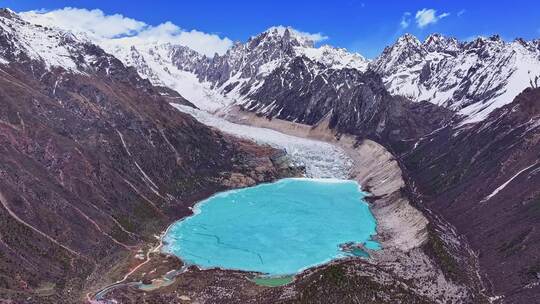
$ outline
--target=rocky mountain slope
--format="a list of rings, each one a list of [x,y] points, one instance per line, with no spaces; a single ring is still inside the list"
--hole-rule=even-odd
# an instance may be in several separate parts
[[[113,40],[100,43],[108,50],[119,57],[128,65],[135,67],[139,73],[157,85],[167,86],[180,92],[196,105],[207,110],[214,111],[239,102],[244,109],[269,117],[275,117],[313,125],[327,117],[331,120],[331,124],[341,131],[360,135],[383,141],[394,141],[409,138],[416,138],[441,126],[450,117],[450,112],[425,102],[414,104],[403,98],[393,97],[388,94],[379,76],[372,72],[367,72],[368,61],[358,55],[328,46],[315,47],[313,42],[293,29],[281,27],[274,27],[250,39],[244,44],[238,43],[223,55],[207,58],[185,47],[168,44],[158,45],[127,45]]]
[[[181,79],[190,79],[190,88],[178,88],[179,92],[192,95],[193,102],[203,108],[215,111],[233,103],[240,104],[246,109],[270,117],[275,117],[303,123],[314,124],[327,115],[332,116],[336,126],[348,126],[348,133],[352,130],[364,135],[363,129],[373,130],[388,120],[372,119],[374,110],[371,104],[379,104],[376,98],[387,100],[373,91],[381,91],[377,74],[382,77],[383,89],[393,95],[406,97],[414,102],[426,101],[416,105],[410,105],[403,97],[397,108],[415,108],[404,112],[419,112],[421,117],[430,117],[434,120],[428,123],[431,130],[441,127],[448,116],[448,112],[426,105],[427,102],[446,108],[462,118],[461,124],[482,121],[492,111],[507,103],[528,86],[538,86],[540,81],[540,44],[538,40],[528,41],[521,39],[508,43],[497,36],[466,42],[436,34],[431,35],[423,42],[408,34],[398,39],[394,45],[387,47],[381,55],[370,62],[355,54],[327,46],[314,47],[314,43],[291,28],[276,27],[251,38],[245,43],[238,43],[225,54],[207,58],[185,47],[168,45],[154,46],[143,54],[161,54],[156,68],[146,68],[144,64],[130,63],[129,56],[120,56],[150,79],[167,79],[167,77],[153,77],[151,72],[164,66],[170,75],[182,74]],[[414,118],[407,125],[420,126],[426,122],[417,123]],[[400,136],[414,138],[418,135],[402,131],[406,135]],[[440,113],[436,115],[425,115],[434,112]],[[403,114],[400,119],[411,117]],[[398,132],[401,127],[390,131]],[[150,57],[137,55],[132,57]],[[371,109],[366,111],[362,107]]]
[[[235,140],[205,126],[169,106],[170,101],[188,103],[173,91],[156,87],[115,58],[89,42],[66,33],[27,23],[9,10],[0,10],[0,279],[0,298],[17,303],[45,303],[82,302],[83,291],[97,280],[110,281],[109,274],[123,257],[134,254],[141,245],[151,240],[173,220],[190,213],[189,208],[195,200],[230,186],[242,186],[242,177],[253,182],[269,180],[278,175],[270,158],[276,151]]]
[[[2,118],[4,129],[6,163],[41,168],[47,177],[43,192],[68,186],[67,194],[89,204],[120,183],[121,191],[103,199],[107,212],[119,223],[124,223],[107,202],[125,201],[125,192],[144,201],[158,202],[157,209],[167,213],[168,207],[187,206],[184,188],[170,183],[172,175],[195,196],[204,186],[214,190],[220,187],[218,171],[229,172],[243,168],[235,156],[232,165],[227,159],[241,152],[226,138],[201,126],[186,116],[173,113],[166,102],[187,103],[178,92],[199,107],[211,111],[225,111],[231,103],[271,120],[277,118],[309,125],[327,123],[335,131],[372,139],[382,144],[395,155],[407,176],[407,184],[403,189],[433,219],[449,222],[448,229],[456,233],[478,258],[486,293],[501,296],[506,303],[531,303],[538,294],[538,220],[539,96],[538,89],[529,89],[513,99],[526,88],[540,86],[540,40],[504,42],[497,36],[466,42],[433,34],[423,42],[406,34],[371,63],[357,55],[328,46],[314,47],[313,42],[292,29],[276,27],[235,46],[226,53],[209,58],[180,45],[133,45],[110,41],[99,41],[100,45],[121,60],[105,54],[98,48],[71,35],[13,20],[9,12],[3,12],[0,55],[6,92],[13,91]],[[22,207],[29,194],[17,202],[16,198],[33,179],[12,175],[2,198],[6,218],[21,223],[36,240],[57,247],[67,258],[72,247],[78,252],[92,251],[91,259],[105,256],[79,244],[66,243],[76,228],[50,230],[49,222],[39,223],[38,232],[24,224],[23,207],[12,214],[14,200]],[[66,162],[75,170],[90,175],[92,187],[78,184],[56,165],[62,162],[42,148],[51,142],[56,150],[68,149],[65,144],[53,144],[49,132],[82,151],[79,160],[91,164],[91,170]],[[116,225],[109,222],[110,228],[102,228],[83,238],[104,239],[104,251],[136,243],[129,234],[145,235],[137,230],[121,237],[111,233]],[[427,244],[453,274],[456,266],[444,248],[453,247],[442,237]],[[208,169],[194,183],[184,177],[195,172],[193,168]],[[160,225],[148,223],[140,219],[132,219],[143,232]],[[40,144],[19,146],[19,134],[32,134],[28,141]],[[52,207],[69,210],[51,199],[49,207],[37,210],[43,212]],[[101,172],[120,172],[120,182],[114,173],[104,182]],[[125,214],[137,213],[135,206],[125,203]],[[1,174],[36,171],[7,168]],[[71,269],[64,263],[49,271],[58,276],[62,267]],[[24,270],[22,282],[38,271]],[[83,214],[102,206],[80,207]],[[165,154],[166,163],[155,161],[160,152]],[[65,154],[68,160],[77,159],[74,152]],[[26,96],[25,104],[12,96]],[[107,222],[94,220],[100,228]],[[29,154],[30,160],[15,157]],[[83,215],[81,219],[65,225],[87,220]],[[16,241],[4,242],[12,247]]]
[[[540,216],[540,89],[529,88],[516,97],[513,102],[493,112],[483,122],[456,130],[448,127],[421,139],[412,151],[401,157],[403,163],[423,205],[447,219],[468,241],[479,257],[480,267],[488,291],[502,297],[503,303],[534,303],[540,293],[540,241],[538,227]]]
[[[100,39],[99,44],[126,64],[135,67],[141,76],[148,79],[155,85],[168,87],[180,93],[199,107],[213,112],[233,103],[240,104],[249,103],[252,108],[265,115],[276,115],[281,108],[267,105],[273,101],[269,95],[299,95],[303,98],[312,93],[309,89],[288,82],[283,72],[309,78],[301,81],[305,86],[314,81],[314,86],[323,83],[328,86],[327,80],[334,71],[347,74],[346,70],[354,70],[361,73],[371,70],[382,76],[385,88],[393,95],[399,95],[415,101],[427,101],[446,108],[464,117],[462,123],[478,122],[486,118],[489,113],[507,103],[528,86],[540,84],[540,41],[518,39],[507,43],[497,36],[487,38],[481,37],[469,42],[464,42],[437,34],[432,34],[423,42],[409,34],[402,36],[371,62],[357,54],[326,45],[315,47],[311,38],[291,28],[279,26],[271,28],[243,43],[238,42],[224,54],[209,58],[183,46],[168,44],[146,44],[128,39]],[[342,80],[330,86],[335,92],[363,84],[354,81],[354,77],[346,82]],[[34,22],[44,22],[37,14],[31,14],[24,17]],[[295,69],[300,65],[304,66],[304,75]],[[328,113],[328,105],[318,111]],[[301,119],[298,114],[288,120]]]
[[[317,82],[327,84],[327,79],[336,71],[354,70],[361,73],[371,70],[382,76],[385,88],[393,95],[399,95],[415,101],[427,101],[455,112],[464,117],[463,124],[484,120],[490,112],[504,105],[528,86],[540,84],[540,40],[527,41],[520,39],[507,43],[497,36],[486,38],[480,37],[468,43],[434,33],[421,43],[415,36],[407,34],[399,38],[396,43],[386,48],[381,55],[370,62],[359,55],[328,46],[314,47],[314,42],[290,28],[275,27],[249,39],[246,43],[236,43],[227,53],[208,58],[185,47],[171,45],[131,46],[130,52],[126,52],[127,45],[120,45],[116,42],[105,42],[106,48],[121,58],[126,64],[135,66],[141,75],[159,85],[165,85],[190,96],[194,103],[213,111],[231,103],[245,103],[258,104],[258,110],[269,103],[268,94],[294,94],[307,89],[287,82],[283,72],[309,78],[302,83]],[[351,79],[333,84],[331,89],[338,91],[362,84]],[[163,80],[171,76],[191,85],[180,86],[171,81]],[[305,75],[294,69],[299,65],[305,66]],[[270,76],[279,77],[272,83],[266,83]],[[169,76],[163,75],[163,68]]]
[[[384,142],[394,143],[402,139],[416,138],[442,126],[451,117],[451,112],[426,102],[413,103],[404,98],[391,96],[386,90],[379,75],[367,70],[368,62],[360,56],[327,46],[315,48],[312,41],[289,28],[272,28],[250,39],[244,44],[237,44],[224,55],[193,64],[193,54],[185,48],[174,55],[173,61],[178,68],[187,69],[198,75],[200,81],[209,84],[210,88],[229,99],[227,103],[241,104],[241,108],[269,118],[278,118],[311,125],[317,124],[324,119],[330,119],[330,126],[340,131],[378,140]]]
[[[313,42],[293,29],[282,27],[273,27],[244,43],[237,43],[223,55],[219,55],[209,58],[183,46],[169,44],[148,44],[134,43],[130,40],[114,39],[98,41],[102,47],[123,61],[126,65],[135,67],[141,76],[148,79],[155,85],[166,86],[179,92],[199,107],[206,110],[214,111],[227,105],[249,97],[250,93],[262,84],[267,76],[279,67],[285,67],[295,60],[301,59],[305,61],[315,62],[326,67],[339,68],[352,68],[362,71],[367,68],[368,61],[358,54],[349,53],[345,50],[329,46],[315,47]]]

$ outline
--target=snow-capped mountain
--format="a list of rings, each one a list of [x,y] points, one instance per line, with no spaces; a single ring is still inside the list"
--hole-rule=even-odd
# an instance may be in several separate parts
[[[156,85],[168,87],[178,92],[200,108],[213,112],[232,104],[239,104],[243,108],[263,116],[272,117],[313,125],[325,118],[330,119],[332,126],[341,131],[393,142],[407,138],[416,138],[438,127],[447,120],[449,112],[426,103],[413,104],[403,98],[395,98],[386,92],[379,75],[368,70],[369,62],[359,55],[328,46],[315,47],[312,40],[294,29],[283,27],[273,27],[243,43],[237,43],[224,54],[209,58],[183,46],[168,44],[141,44],[131,45],[125,41],[112,39],[99,42],[105,49],[120,58],[127,65],[135,67],[139,73]]]
[[[33,62],[42,64],[47,70],[60,67],[72,72],[83,72],[91,66],[97,59],[88,52],[87,52],[90,42],[79,38],[69,32],[60,31],[27,22],[18,17],[14,12],[8,9],[0,10],[0,44],[3,46],[0,49],[0,63],[6,64],[10,62],[29,63]]]
[[[312,40],[292,28],[280,27],[273,27],[250,39],[244,44],[236,43],[226,54],[212,58],[206,70],[199,72],[201,78],[211,82],[217,87],[224,89],[231,86],[242,88],[247,88],[247,84],[254,81],[260,80],[279,67],[285,65],[298,57],[304,57],[332,69],[353,68],[363,70],[367,68],[368,61],[358,54],[352,54],[342,49],[334,48],[328,45],[317,48]]]
[[[15,66],[29,72],[40,81],[50,82],[47,91],[53,96],[62,94],[61,87],[68,81],[70,76],[77,75],[91,77],[108,77],[133,81],[138,88],[145,90],[160,90],[162,94],[166,94],[171,98],[185,104],[187,101],[176,92],[169,89],[152,86],[150,82],[125,65],[114,56],[106,52],[92,41],[90,36],[76,34],[57,28],[53,28],[32,23],[25,20],[9,9],[0,9],[0,64],[8,66]]]
[[[313,125],[325,118],[329,119],[332,126],[341,131],[376,138],[382,141],[393,141],[420,136],[442,124],[448,117],[448,112],[443,110],[435,111],[431,105],[424,103],[415,105],[402,98],[396,98],[387,93],[379,75],[367,70],[369,62],[359,55],[328,46],[314,47],[314,42],[292,28],[274,27],[250,39],[244,44],[238,43],[223,55],[217,55],[204,61],[196,57],[198,64],[193,64],[189,49],[183,48],[174,54],[173,61],[178,68],[188,70],[198,76],[199,80],[213,90],[228,98],[230,102],[240,104],[242,108],[270,118],[278,118]],[[428,112],[434,114],[428,117],[437,119],[431,121],[425,116]]]
[[[104,49],[118,58],[126,65],[134,67],[141,76],[147,79],[154,85],[163,87],[167,87],[179,93],[185,98],[200,108],[210,111],[214,111],[223,107],[231,102],[224,96],[217,91],[210,88],[212,84],[201,82],[195,73],[193,72],[207,64],[207,57],[196,52],[186,47],[178,45],[173,45],[169,43],[159,44],[131,44],[124,41],[111,39],[112,40],[103,40],[99,43]],[[182,61],[182,67],[177,63]]]
[[[370,68],[382,75],[386,86],[390,93],[404,96],[416,101],[425,100],[448,108],[466,117],[465,122],[476,122],[485,119],[490,112],[510,102],[524,89],[532,85],[540,74],[540,51],[537,41],[527,41],[520,39],[507,43],[497,36],[486,38],[481,37],[469,42],[463,42],[437,34],[431,35],[422,43],[416,37],[407,34],[399,38],[395,44],[386,48],[380,56],[370,64]]]
[[[142,77],[151,81],[154,85],[167,87],[176,91],[202,109],[214,111],[234,102],[244,102],[263,85],[266,77],[279,67],[285,67],[298,58],[316,63],[317,69],[356,69],[365,72],[369,62],[360,55],[326,45],[319,47],[314,47],[314,40],[293,29],[280,26],[273,27],[262,33],[249,39],[246,43],[237,43],[223,55],[215,55],[212,59],[184,46],[167,43],[144,43],[127,38],[114,39],[92,38],[92,33],[76,33],[87,37],[127,65],[135,68]],[[35,15],[23,15],[28,20],[34,22]]]
[[[287,69],[294,62],[301,60],[313,67],[312,74],[316,74],[320,70],[329,70],[356,69],[360,71],[366,71],[369,62],[360,55],[355,53],[350,53],[343,49],[336,48],[326,45],[319,47],[314,47],[314,41],[294,29],[281,27],[273,27],[262,33],[249,39],[246,43],[237,43],[223,55],[216,55],[212,58],[202,58],[196,57],[195,65],[190,50],[186,48],[180,49],[172,55],[172,61],[180,69],[194,73],[198,77],[199,81],[211,89],[223,95],[229,102],[238,102],[242,103],[252,100],[253,95],[258,93],[258,89],[263,86],[268,76],[278,69]]]
[[[262,114],[276,116],[280,109],[277,105],[268,106],[270,96],[266,92],[271,85],[273,96],[281,96],[274,101],[278,105],[286,100],[283,96],[297,95],[306,86],[314,87],[312,81],[328,84],[327,80],[333,73],[344,74],[343,70],[349,69],[360,72],[372,70],[382,75],[386,89],[393,95],[400,95],[415,101],[427,101],[447,108],[465,117],[462,123],[480,122],[493,110],[509,102],[524,89],[538,83],[540,75],[540,40],[528,41],[518,39],[507,43],[497,36],[476,39],[470,42],[463,42],[437,34],[430,35],[424,42],[409,34],[400,37],[395,44],[386,48],[381,55],[371,62],[356,53],[326,45],[317,47],[310,37],[292,28],[277,25],[243,43],[238,42],[224,54],[207,57],[186,47],[169,43],[147,43],[127,38],[94,39],[91,33],[82,33],[127,65],[135,67],[142,77],[148,79],[155,85],[169,88],[176,91],[199,107],[212,112],[233,103],[242,104]],[[293,77],[303,78],[293,85],[284,78],[276,82],[275,75],[296,73],[293,69],[301,65],[306,68]],[[357,86],[349,77],[334,85],[333,90],[337,91]],[[74,62],[65,62],[69,56],[47,59],[64,66],[73,66]],[[33,22],[40,22],[36,14],[23,16]],[[63,43],[59,48],[69,54],[70,45]],[[301,117],[289,116],[290,120],[303,121]],[[48,54],[36,48],[35,54]]]
[[[497,36],[477,39],[471,42],[461,42],[456,39],[436,34],[430,35],[423,43],[411,35],[404,35],[372,62],[355,53],[326,45],[315,48],[313,41],[292,28],[273,27],[243,43],[236,43],[227,53],[209,58],[186,47],[167,44],[163,45],[131,46],[128,53],[125,45],[112,47],[110,42],[103,44],[107,50],[121,58],[124,63],[136,67],[140,74],[157,85],[163,85],[174,89],[201,108],[213,111],[232,103],[245,104],[247,108],[269,116],[276,116],[281,108],[269,104],[267,88],[273,85],[272,94],[276,96],[291,96],[299,92],[300,86],[288,83],[286,78],[281,79],[278,84],[272,75],[287,73],[294,74],[294,67],[305,66],[305,75],[296,74],[310,87],[319,77],[326,86],[332,73],[343,74],[344,68],[364,72],[369,69],[381,74],[386,88],[391,94],[404,96],[414,101],[427,101],[447,108],[465,117],[463,123],[482,121],[489,113],[509,102],[525,88],[534,85],[540,75],[540,42],[518,39],[512,42],[505,42]],[[335,91],[356,86],[352,78],[347,78],[333,86]],[[274,103],[283,104],[286,100],[277,98]],[[290,120],[303,121],[302,117],[289,117]]]

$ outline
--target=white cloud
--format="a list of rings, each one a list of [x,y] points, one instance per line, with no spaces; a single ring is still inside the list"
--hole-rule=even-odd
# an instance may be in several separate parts
[[[314,42],[320,42],[329,39],[329,37],[321,33],[311,33],[294,30],[295,32],[304,37],[305,37]]]
[[[111,40],[111,42],[140,44],[143,43],[170,43],[184,45],[208,56],[212,56],[216,53],[221,54],[225,53],[233,44],[229,38],[222,38],[217,35],[202,32],[195,30],[188,31],[170,22],[166,22],[155,26],[117,14],[111,15],[106,15],[99,9],[90,10],[86,9],[70,8],[66,8],[49,11],[31,11],[19,13],[26,21],[46,26],[55,27],[79,33],[84,33],[90,36],[94,39]]]
[[[466,14],[466,10],[464,9],[463,9],[461,10],[457,13],[458,18],[459,17],[461,17],[465,12]]]
[[[136,35],[118,38],[113,40],[116,43],[122,43],[134,45],[162,43],[169,43],[187,46],[194,50],[211,57],[216,53],[221,54],[225,53],[233,44],[231,40],[227,38],[222,38],[214,34],[210,34],[195,30],[187,31],[170,22],[166,22],[156,26],[151,26],[140,32]]]
[[[441,19],[449,16],[451,14],[447,13],[444,13],[437,15],[437,11],[433,9],[428,9],[424,8],[424,9],[417,11],[416,15],[415,16],[416,22],[419,28],[423,28],[430,24],[432,24],[436,23]]]
[[[409,27],[411,19],[411,13],[409,12],[405,12],[402,17],[402,18],[400,22],[400,27],[403,29],[405,29]]]
[[[44,11],[32,11],[19,13],[26,21],[34,21],[47,26],[53,27],[68,28],[75,32],[89,32],[100,37],[109,38],[113,38],[120,35],[132,35],[144,29],[147,25],[143,22],[138,21],[130,18],[125,17],[119,14],[109,15],[105,15],[102,11],[97,9],[91,10],[72,8],[66,8],[48,12]]]

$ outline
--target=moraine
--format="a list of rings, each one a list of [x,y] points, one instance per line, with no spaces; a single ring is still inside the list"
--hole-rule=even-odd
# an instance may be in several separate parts
[[[293,178],[247,188],[223,192],[202,201],[195,207],[193,216],[180,220],[171,226],[164,237],[165,246],[164,251],[176,255],[189,264],[193,264],[203,268],[219,268],[258,272],[272,276],[279,276],[295,274],[305,269],[347,256],[358,255],[358,248],[344,251],[344,247],[351,249],[350,243],[357,244],[362,248],[377,250],[380,245],[371,239],[376,233],[376,222],[367,203],[363,200],[365,193],[361,191],[357,182],[345,180]]]

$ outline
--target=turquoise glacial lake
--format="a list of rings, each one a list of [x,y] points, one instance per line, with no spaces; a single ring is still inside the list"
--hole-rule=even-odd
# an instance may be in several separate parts
[[[376,232],[376,221],[364,199],[365,195],[355,181],[315,179],[291,178],[267,184],[219,193],[197,204],[194,208],[194,215],[175,222],[168,230],[164,238],[165,246],[163,250],[179,257],[188,264],[193,264],[203,268],[218,268],[260,272],[272,276],[278,276],[295,274],[307,268],[352,255],[342,250],[340,245],[347,243],[363,244],[367,249],[378,250],[380,245],[371,239]]]

